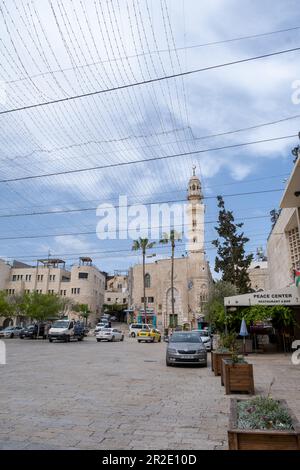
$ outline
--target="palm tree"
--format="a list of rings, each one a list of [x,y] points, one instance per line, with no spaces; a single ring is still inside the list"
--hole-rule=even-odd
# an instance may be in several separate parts
[[[150,242],[148,238],[143,238],[139,237],[139,239],[134,241],[132,246],[132,250],[135,251],[141,250],[142,251],[143,261],[143,295],[144,305],[145,319],[145,323],[147,323],[147,313],[146,309],[147,307],[146,296],[145,275],[145,261],[146,253],[147,249],[151,249],[155,246],[155,242]]]
[[[175,243],[177,241],[181,241],[180,234],[173,229],[172,229],[169,234],[165,233],[164,232],[163,237],[160,241],[161,244],[167,244],[171,243],[171,307],[173,322],[174,320],[175,316],[174,302],[175,304],[174,293],[174,265]]]

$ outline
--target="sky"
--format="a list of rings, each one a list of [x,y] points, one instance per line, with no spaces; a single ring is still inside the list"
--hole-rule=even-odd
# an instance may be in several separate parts
[[[292,99],[300,76],[298,51],[126,88],[116,89],[125,85],[285,50],[300,47],[300,14],[296,1],[178,0],[0,0],[0,112],[108,89],[113,91],[0,115],[0,257],[7,260],[18,259],[30,264],[49,255],[62,258],[71,266],[81,255],[90,255],[99,269],[111,273],[115,270],[127,270],[131,265],[141,261],[141,257],[131,251],[132,240],[122,238],[101,240],[95,234],[99,220],[95,208],[100,204],[119,205],[119,195],[127,196],[129,204],[184,200],[193,165],[201,181],[206,205],[205,225],[206,251],[213,272],[215,252],[211,242],[216,236],[215,227],[218,214],[216,195],[223,195],[225,204],[244,225],[243,229],[249,240],[246,253],[255,252],[259,246],[265,248],[271,226],[269,211],[279,207],[282,192],[293,165],[292,149],[299,143],[300,103]],[[291,138],[220,150],[204,150],[287,136]],[[149,253],[156,254],[149,262],[169,255],[170,247],[159,246]],[[191,154],[146,162],[142,160],[186,153]],[[69,173],[64,172],[109,165],[102,169]],[[179,244],[176,252],[179,257],[185,252],[185,244]],[[49,212],[74,210],[70,212],[32,215],[37,212]],[[140,225],[147,228],[149,221],[144,218]],[[45,174],[49,176],[34,179],[29,177]],[[276,124],[260,126],[275,121],[282,121]]]

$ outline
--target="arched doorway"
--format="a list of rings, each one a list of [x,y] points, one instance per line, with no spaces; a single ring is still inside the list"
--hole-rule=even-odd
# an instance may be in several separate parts
[[[167,291],[166,295],[167,317],[167,327],[175,328],[180,322],[181,306],[181,297],[179,292],[175,287],[174,290],[174,315],[173,317],[172,310],[172,290],[170,287]]]
[[[5,328],[9,326],[12,326],[13,324],[13,320],[10,318],[6,318],[3,322],[3,328]]]

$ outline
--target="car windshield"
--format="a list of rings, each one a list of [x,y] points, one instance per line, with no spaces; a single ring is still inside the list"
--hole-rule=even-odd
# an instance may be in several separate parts
[[[174,333],[170,338],[170,343],[201,343],[201,340],[197,333]]]
[[[106,332],[110,332],[113,331],[109,328],[105,328],[101,331]]]
[[[67,320],[61,320],[54,322],[53,327],[54,328],[68,328],[69,325],[69,321]]]
[[[14,327],[7,327],[3,330],[6,331],[10,331],[14,329]]]

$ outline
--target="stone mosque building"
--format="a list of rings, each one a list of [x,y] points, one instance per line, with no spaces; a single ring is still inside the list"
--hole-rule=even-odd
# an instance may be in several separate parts
[[[204,217],[205,209],[200,180],[195,174],[195,168],[188,184],[188,192],[185,217],[188,222],[187,236],[188,240],[187,247],[187,255],[179,258],[174,258],[174,318],[172,318],[171,269],[171,259],[158,260],[153,263],[146,264],[146,272],[145,276],[147,305],[147,318],[145,318],[143,302],[143,283],[142,264],[136,265],[132,268],[129,278],[131,306],[134,312],[135,321],[146,321],[152,323],[162,330],[170,326],[185,325],[196,329],[204,314],[204,305],[207,301],[212,282],[209,265],[206,259],[204,245]]]

